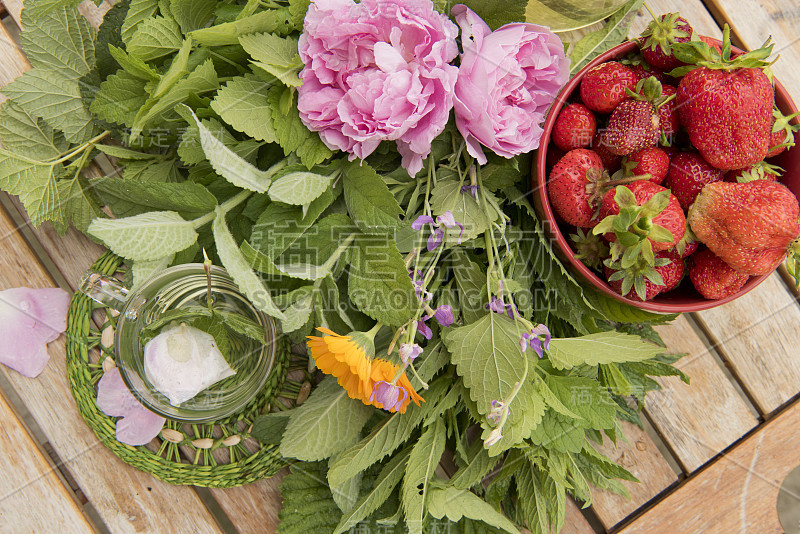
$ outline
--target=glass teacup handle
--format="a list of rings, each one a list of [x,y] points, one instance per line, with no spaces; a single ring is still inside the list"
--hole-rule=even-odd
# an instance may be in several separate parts
[[[90,270],[85,273],[81,279],[78,290],[95,301],[103,305],[122,313],[127,305],[126,317],[130,319],[135,319],[138,311],[145,302],[144,298],[131,293],[119,280],[99,272]],[[129,301],[132,297],[141,302],[131,302],[134,306],[129,305]]]

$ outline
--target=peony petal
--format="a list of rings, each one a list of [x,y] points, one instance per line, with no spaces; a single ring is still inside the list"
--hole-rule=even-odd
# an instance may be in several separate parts
[[[374,56],[376,64],[381,70],[387,73],[392,73],[407,67],[407,63],[399,51],[390,44],[385,42],[376,42],[374,49]]]
[[[145,445],[157,436],[163,427],[166,419],[140,406],[126,416],[116,422],[116,436],[117,440],[128,445],[135,446]]]
[[[158,435],[165,422],[164,418],[153,413],[142,406],[130,392],[121,377],[119,369],[115,367],[104,373],[98,384],[97,404],[99,409],[107,415],[112,417],[123,416],[116,424],[116,436],[119,441],[128,445],[137,446],[147,444]]]
[[[66,328],[66,315],[70,300],[70,296],[66,291],[56,288],[33,289],[27,288],[14,288],[0,292],[0,362],[29,378],[37,376],[44,370],[49,358],[45,344],[56,339]]]

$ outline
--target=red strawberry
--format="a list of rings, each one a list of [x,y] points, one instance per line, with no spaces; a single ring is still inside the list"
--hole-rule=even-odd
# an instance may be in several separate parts
[[[689,272],[689,276],[694,286],[701,295],[708,299],[721,299],[733,294],[740,290],[749,278],[747,274],[736,271],[709,250],[705,249],[692,256],[691,265]]]
[[[594,112],[606,114],[612,112],[617,105],[628,97],[627,90],[634,89],[639,79],[631,69],[618,62],[610,61],[597,66],[586,73],[581,81],[580,95],[584,104]]]
[[[681,258],[686,259],[699,249],[699,243],[696,238],[690,227],[687,226],[687,228],[683,238],[679,241],[674,250],[680,254]]]
[[[609,248],[601,237],[593,234],[591,231],[584,231],[584,229],[578,228],[575,234],[570,234],[570,239],[575,252],[575,258],[581,261],[590,268],[599,269],[602,265],[603,260],[609,256]]]
[[[662,84],[667,83],[673,83],[674,79],[666,74],[662,71],[653,67],[646,62],[641,54],[632,54],[620,62],[629,67],[637,76],[641,80],[654,75]]]
[[[687,211],[697,196],[706,184],[722,180],[724,176],[723,172],[713,167],[698,154],[691,152],[682,152],[671,159],[666,180],[666,185],[679,201],[682,208]]]
[[[661,266],[656,266],[655,269],[663,277],[664,285],[661,292],[668,292],[677,287],[680,283],[684,275],[685,269],[685,263],[681,255],[674,250],[661,252],[656,255],[656,259],[664,258],[670,262]]]
[[[720,54],[722,54],[722,47],[717,39],[706,36],[701,35],[700,40],[708,45],[715,50]]]
[[[668,101],[660,107],[658,109],[661,131],[667,141],[672,142],[672,137],[680,130],[680,120],[676,100],[674,99]],[[677,94],[677,90],[673,85],[662,84],[662,94],[668,97]]]
[[[614,110],[610,118],[607,130],[603,133],[609,144],[609,151],[619,155],[627,155],[655,145],[660,135],[660,118],[657,110],[671,97],[662,97],[662,87],[656,78],[652,76],[639,82],[636,87],[636,92],[627,91],[631,99],[621,102]]]
[[[642,276],[644,299],[635,289],[635,283],[631,283],[630,287],[628,287],[625,280],[626,276],[624,271],[611,268],[606,266],[604,270],[607,282],[615,292],[633,301],[641,302],[651,300],[663,291],[666,286],[657,284],[646,277]]]
[[[627,163],[632,163],[629,170],[635,175],[651,174],[650,181],[656,184],[661,184],[666,176],[670,165],[670,160],[666,152],[659,148],[651,147],[635,153],[627,157]]]
[[[698,239],[732,268],[749,275],[760,275],[769,273],[777,267],[790,251],[795,258],[798,247],[797,239],[800,232],[798,221],[800,207],[794,194],[781,184],[763,179],[745,183],[714,182],[705,186],[689,211],[688,222]]]
[[[676,50],[681,58],[695,55],[697,67],[682,67],[678,70],[692,68],[683,78],[678,87],[677,100],[681,124],[687,129],[691,142],[711,165],[723,170],[742,168],[762,160],[767,154],[770,142],[774,94],[770,80],[761,68],[742,68],[742,62],[749,66],[757,61],[764,65],[763,59],[770,54],[772,46],[730,59],[730,47],[729,30],[726,25],[725,38],[721,55],[702,42],[683,43]]]
[[[639,180],[624,186],[617,186],[606,193],[600,206],[599,219],[601,223],[594,228],[593,233],[604,233],[608,241],[616,244],[612,248],[612,257],[616,260],[619,254],[626,248],[638,246],[643,240],[648,241],[655,252],[671,249],[681,240],[686,230],[686,221],[678,200],[665,188],[646,180]],[[630,221],[625,231],[614,225],[615,218],[609,216],[621,214],[621,208],[626,210],[626,222]],[[619,236],[621,239],[620,244],[616,245]]]
[[[613,153],[609,150],[608,142],[604,135],[598,133],[593,137],[590,148],[600,156],[604,166],[609,173],[614,173],[620,168],[621,156]]]
[[[729,171],[725,174],[725,181],[730,182],[736,182],[743,183],[758,180],[766,180],[775,182],[782,174],[784,170],[780,167],[762,161],[754,165],[741,169]]]
[[[670,13],[657,18],[653,16],[654,20],[649,23],[647,28],[640,36],[644,38],[640,46],[644,58],[654,67],[666,70],[670,70],[685,64],[673,55],[671,46],[675,43],[690,41],[694,30],[687,21],[676,13]]]
[[[795,146],[795,133],[800,129],[800,125],[796,124],[790,124],[791,120],[800,115],[800,112],[785,116],[777,108],[773,108],[773,122],[769,146],[769,151],[766,156],[767,159],[778,155],[788,148]]]
[[[597,123],[594,115],[584,104],[573,103],[564,107],[559,114],[554,125],[552,137],[555,144],[562,150],[567,151],[588,146],[596,132]]]
[[[581,227],[593,227],[593,219],[603,192],[602,187],[603,183],[608,181],[608,176],[604,169],[601,159],[595,152],[585,149],[577,149],[569,152],[553,167],[550,173],[547,186],[550,203],[560,218],[570,225]]]

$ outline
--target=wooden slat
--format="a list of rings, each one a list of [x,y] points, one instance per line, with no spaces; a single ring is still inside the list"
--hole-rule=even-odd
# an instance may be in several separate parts
[[[0,452],[5,460],[3,474],[0,478],[0,519],[7,528],[17,532],[48,532],[58,525],[60,532],[71,533],[95,532],[94,528],[83,513],[71,491],[64,485],[53,467],[39,448],[2,394],[0,392]]]
[[[616,448],[607,438],[600,451],[629,471],[640,480],[639,484],[631,482],[623,482],[630,494],[631,499],[606,491],[595,490],[592,508],[606,528],[612,527],[677,480],[677,476],[649,436],[642,430],[633,424],[625,422],[623,426],[624,434],[630,444],[618,439]]]
[[[769,413],[795,395],[800,389],[800,328],[800,310],[795,299],[789,292],[778,274],[774,274],[754,290],[732,303],[696,314],[698,321],[721,345],[721,352],[727,359],[762,412]]]
[[[728,454],[717,461],[622,531],[626,534],[662,532],[698,533],[744,533],[773,534],[797,532],[797,528],[784,530],[778,520],[776,504],[781,482],[800,462],[800,403],[795,403],[788,410],[772,420]],[[800,498],[795,505],[800,508]]]
[[[276,532],[278,524],[278,513],[281,507],[281,498],[279,486],[287,470],[282,470],[279,474],[272,478],[241,487],[213,491],[214,496],[233,523],[240,534],[259,534],[267,532]]]
[[[84,0],[79,6],[79,10],[95,27],[99,26],[106,11],[111,8],[111,4],[107,1],[98,6],[94,4],[91,0]],[[2,3],[11,17],[12,17],[20,28],[22,27],[21,20],[21,14],[23,7],[23,0],[2,0]]]
[[[759,423],[750,406],[737,391],[687,319],[682,316],[669,325],[656,328],[672,353],[688,353],[675,365],[691,378],[691,385],[687,385],[674,377],[657,379],[664,389],[647,394],[646,406],[648,414],[664,439],[669,445],[686,471],[691,473]]]
[[[595,530],[591,526],[585,518],[577,506],[569,497],[566,502],[566,513],[564,526],[559,534],[595,534]]]
[[[10,16],[12,17],[20,28],[22,27],[21,22],[21,12],[23,8],[23,0],[1,0]]]
[[[86,426],[77,410],[66,377],[64,335],[49,346],[51,360],[43,373],[35,380],[28,379],[3,367],[1,371],[5,374],[56,452],[108,527],[112,532],[158,532],[168,525],[178,532],[217,532],[216,523],[192,488],[167,485],[123,463],[104,446]],[[5,236],[0,243],[0,289],[23,286],[32,287],[50,287],[54,284],[19,234],[15,233],[12,223],[5,211],[0,209],[0,236]]]
[[[20,51],[4,25],[0,22],[0,59],[0,87],[9,83],[29,69],[30,67],[26,58]],[[0,93],[0,102],[5,101],[6,97]]]
[[[664,13],[678,12],[689,21],[693,28],[700,34],[715,37],[721,37],[722,33],[714,18],[706,8],[702,1],[698,0],[648,0],[647,4],[657,16]],[[638,36],[652,20],[652,16],[645,8],[638,12],[631,25],[630,36]]]

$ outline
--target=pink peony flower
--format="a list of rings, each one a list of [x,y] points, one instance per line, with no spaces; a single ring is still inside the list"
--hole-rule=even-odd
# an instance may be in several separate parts
[[[548,108],[569,76],[569,62],[565,55],[562,41],[546,27],[524,23],[507,24],[493,32],[480,17],[464,5],[458,4],[450,11],[462,29],[463,52],[455,89],[455,109],[456,125],[466,141],[468,151],[481,165],[487,162],[481,144],[507,159],[537,148],[543,131],[541,126]]]
[[[118,368],[115,367],[105,372],[98,383],[97,406],[105,414],[112,417],[122,417],[116,423],[116,437],[119,442],[134,446],[145,445],[158,435],[165,423],[165,418],[161,417],[142,406],[130,392],[122,379]]]
[[[458,69],[448,63],[459,54],[455,41],[459,29],[445,16],[435,11],[431,0],[363,0],[359,3],[349,0],[314,0],[307,13],[299,43],[299,51],[305,67],[301,73],[303,84],[298,91],[298,107],[301,119],[308,128],[318,132],[328,148],[350,152],[351,159],[368,157],[382,141],[396,141],[404,166],[412,176],[421,170],[423,160],[430,152],[432,140],[443,131],[453,104],[453,95]]]

